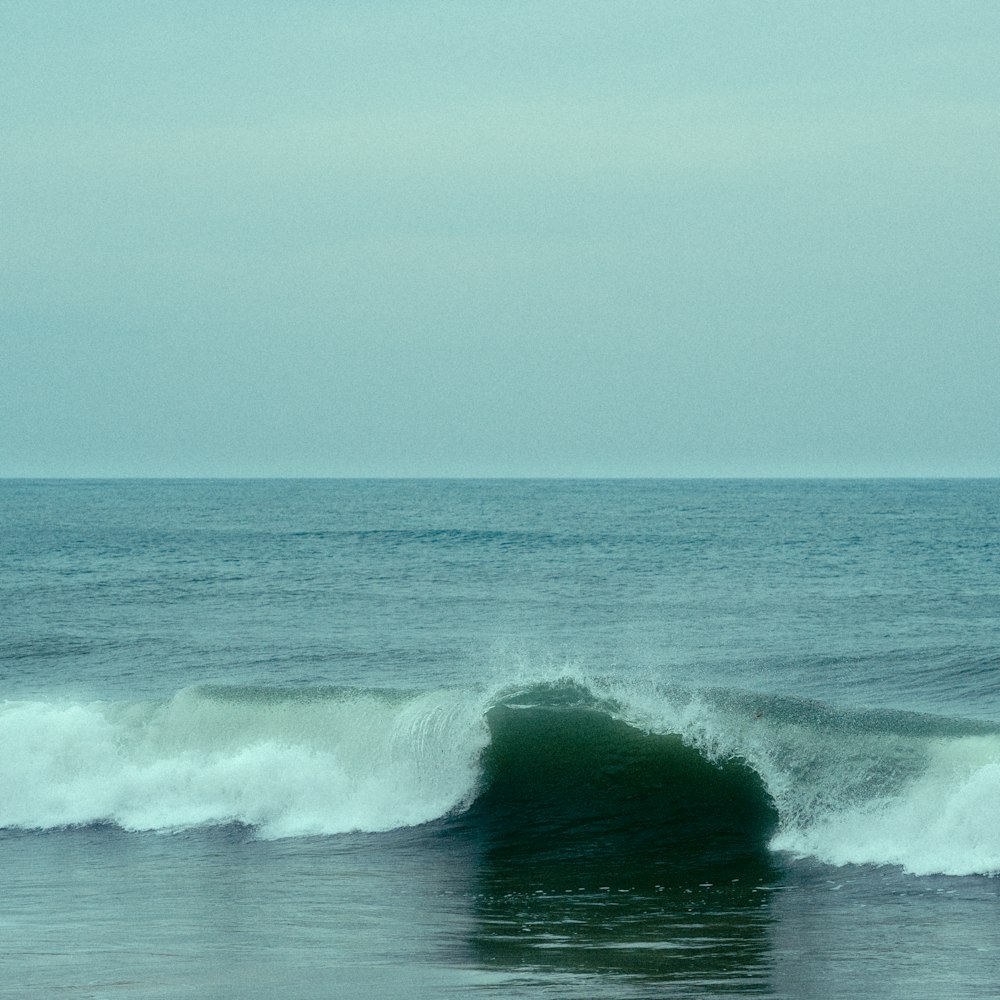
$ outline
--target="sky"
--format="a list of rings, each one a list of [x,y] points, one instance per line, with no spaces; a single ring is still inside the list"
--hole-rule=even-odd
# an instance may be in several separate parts
[[[0,477],[214,476],[1000,476],[1000,5],[993,1],[506,0],[301,0],[255,2],[0,0]]]

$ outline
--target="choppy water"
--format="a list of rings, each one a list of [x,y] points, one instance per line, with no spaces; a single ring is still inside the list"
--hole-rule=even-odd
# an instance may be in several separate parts
[[[562,996],[977,997],[993,995],[1000,971],[1000,482],[246,481],[4,482],[0,495],[0,994],[156,997],[534,995]]]

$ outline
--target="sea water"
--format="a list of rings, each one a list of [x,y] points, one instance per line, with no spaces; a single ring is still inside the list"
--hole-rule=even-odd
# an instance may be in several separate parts
[[[0,481],[0,996],[153,998],[534,996],[569,997],[993,997],[1000,987],[1000,481],[312,481]]]

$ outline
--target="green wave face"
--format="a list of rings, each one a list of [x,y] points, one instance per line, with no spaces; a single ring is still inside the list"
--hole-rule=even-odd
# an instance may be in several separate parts
[[[708,869],[764,857],[779,817],[759,775],[739,760],[715,764],[676,736],[645,733],[608,714],[590,707],[511,707],[502,705],[492,708],[487,716],[492,738],[482,756],[483,790],[469,810],[454,825],[475,833],[490,859],[500,864],[564,864],[663,869]]]

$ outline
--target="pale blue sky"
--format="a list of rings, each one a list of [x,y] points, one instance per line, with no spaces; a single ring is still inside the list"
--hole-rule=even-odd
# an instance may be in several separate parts
[[[65,2],[0,2],[0,476],[261,475],[690,476],[713,475],[1000,475],[1000,4],[991,2],[539,2]]]

